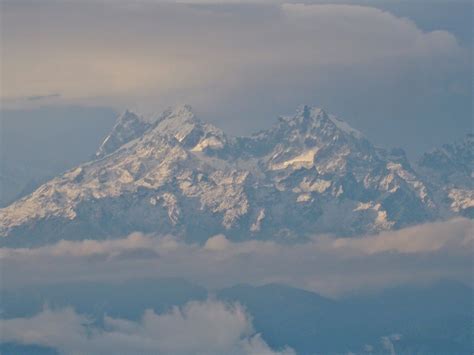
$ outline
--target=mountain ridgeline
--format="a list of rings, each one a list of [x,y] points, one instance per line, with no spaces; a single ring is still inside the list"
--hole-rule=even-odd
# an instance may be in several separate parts
[[[114,127],[97,151],[95,158],[45,183],[31,194],[0,210],[0,242],[4,245],[21,246],[42,245],[62,239],[97,239],[124,236],[135,231],[147,233],[179,235],[186,240],[201,242],[220,232],[235,240],[255,238],[268,239],[296,240],[320,233],[351,236],[377,232],[459,215],[472,217],[474,209],[474,185],[472,175],[474,140],[469,134],[462,143],[445,146],[425,154],[417,164],[411,164],[402,149],[385,150],[374,146],[359,132],[346,123],[318,108],[303,106],[293,116],[280,118],[272,128],[246,137],[231,137],[216,127],[197,118],[189,106],[180,106],[166,111],[159,116],[147,119],[128,111],[119,117]]]

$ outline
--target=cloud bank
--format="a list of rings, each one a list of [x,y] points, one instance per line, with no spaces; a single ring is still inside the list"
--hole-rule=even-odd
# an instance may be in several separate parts
[[[352,121],[355,126],[380,138],[374,143],[399,145],[400,139],[411,139],[412,146],[425,145],[423,149],[460,135],[470,127],[469,117],[471,96],[471,55],[469,50],[461,46],[451,33],[441,30],[425,32],[413,22],[372,7],[352,5],[278,3],[272,2],[236,6],[198,5],[157,1],[116,1],[108,3],[90,1],[48,2],[5,1],[2,5],[2,99],[4,107],[29,107],[36,105],[67,103],[105,105],[119,109],[132,108],[149,114],[178,103],[189,103],[200,113],[232,133],[243,134],[265,127],[278,115],[288,113],[302,103],[319,105]],[[418,131],[424,129],[425,139],[420,141]],[[44,100],[28,100],[32,97],[44,97]]]
[[[423,32],[412,22],[371,7],[347,5],[323,5],[283,4],[270,7],[270,14],[265,16],[252,7],[245,13],[239,16],[206,8],[150,2],[119,2],[107,8],[107,14],[96,13],[92,16],[90,10],[100,10],[100,2],[72,2],[61,4],[54,2],[26,6],[9,1],[4,4],[2,54],[4,71],[2,96],[6,99],[26,97],[52,97],[60,95],[66,99],[93,100],[98,97],[124,100],[131,104],[140,97],[157,100],[162,96],[190,98],[202,95],[210,95],[205,100],[219,101],[220,96],[263,85],[280,83],[284,86],[304,86],[324,75],[332,67],[370,65],[374,75],[380,75],[379,70],[388,70],[387,75],[400,75],[399,70],[411,73],[410,65],[422,64],[430,76],[441,77],[452,68],[453,61],[460,63],[463,50],[458,44],[455,37],[446,31]],[[200,93],[204,88],[209,92]],[[42,46],[35,45],[38,40]]]
[[[258,355],[291,355],[295,353],[288,347],[280,351],[273,351],[259,335],[254,332],[250,315],[238,304],[227,304],[216,301],[197,302],[193,301],[180,308],[175,307],[167,313],[157,314],[152,310],[146,310],[141,320],[137,322],[105,316],[103,328],[94,325],[94,320],[84,315],[76,313],[71,307],[57,310],[45,309],[40,313],[30,318],[18,318],[2,320],[0,338],[2,342],[12,342],[21,344],[45,346],[56,349],[65,354],[115,354],[119,353],[132,354],[207,354]]]
[[[471,285],[472,251],[474,245],[473,222],[467,219],[454,219],[449,221],[432,223],[359,238],[341,238],[318,236],[307,241],[289,245],[268,241],[252,241],[234,242],[221,235],[210,237],[204,245],[186,244],[174,236],[156,236],[133,234],[124,239],[98,241],[94,240],[74,241],[62,241],[50,246],[28,249],[0,249],[4,286],[13,287],[38,283],[44,284],[72,280],[121,280],[145,277],[162,277],[183,278],[211,288],[222,288],[240,283],[263,284],[276,282],[310,290],[329,296],[335,296],[356,290],[381,288],[403,283],[431,281],[444,278],[458,280]]]

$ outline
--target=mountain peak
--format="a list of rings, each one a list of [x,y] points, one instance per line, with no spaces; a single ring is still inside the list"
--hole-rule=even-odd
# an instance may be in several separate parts
[[[123,145],[143,134],[150,126],[151,124],[136,114],[126,109],[117,119],[116,122],[108,136],[106,137],[96,153],[96,157],[100,158],[113,152]]]
[[[311,118],[316,119],[327,118],[327,114],[326,113],[322,108],[310,106],[308,105],[301,105],[297,110],[297,115],[299,115],[305,118]]]
[[[300,123],[310,121],[308,120],[314,121],[329,118],[324,110],[320,108],[307,105],[300,105],[297,109],[295,115],[284,116],[280,116],[281,120],[286,122],[295,124],[296,123]]]
[[[163,112],[160,116],[158,120],[160,122],[166,120],[170,120],[179,121],[183,122],[198,121],[197,117],[195,115],[191,106],[187,104],[179,105],[172,107],[170,107]]]
[[[194,114],[190,105],[180,105],[167,109],[163,113],[154,125],[153,131],[160,135],[170,135],[175,137],[186,149],[194,149],[194,151],[201,151],[209,149],[221,149],[225,145],[226,139],[225,134],[219,129],[211,124],[203,122]]]
[[[358,139],[365,137],[361,132],[352,127],[346,122],[341,120],[334,115],[327,114],[325,110],[318,107],[306,105],[302,105],[298,107],[295,115],[289,116],[283,116],[280,118],[282,122],[291,126],[301,127],[305,129],[312,126],[319,127],[326,127],[332,132],[335,130]]]
[[[342,235],[354,235],[392,229],[446,215],[466,215],[472,211],[472,187],[465,162],[472,161],[471,150],[464,147],[443,148],[426,163],[447,162],[438,166],[448,173],[448,185],[441,179],[431,179],[432,173],[423,176],[411,167],[403,151],[381,152],[346,123],[316,107],[303,106],[291,117],[283,118],[272,128],[249,137],[228,138],[221,130],[196,118],[189,105],[181,105],[167,110],[155,120],[146,120],[130,111],[123,113],[97,153],[97,158],[74,169],[46,183],[30,195],[0,211],[0,237],[9,237],[0,243],[47,242],[41,237],[34,239],[29,235],[46,236],[54,229],[56,238],[82,238],[91,234],[91,227],[98,237],[120,235],[134,231],[168,233],[203,240],[212,234],[224,233],[231,238],[273,236],[280,238],[304,237],[320,233],[334,233]]]
[[[456,142],[445,144],[422,155],[418,162],[418,167],[422,169],[425,173],[429,173],[431,176],[458,187],[467,187],[471,188],[473,186],[472,173],[472,163],[474,160],[474,135],[468,133],[464,138]]]
[[[118,117],[116,121],[115,126],[121,122],[124,123],[124,122],[137,121],[144,121],[143,117],[140,117],[139,115],[128,109],[127,109],[121,113]]]

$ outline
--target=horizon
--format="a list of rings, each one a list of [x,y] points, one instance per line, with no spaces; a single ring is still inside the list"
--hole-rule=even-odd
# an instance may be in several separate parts
[[[356,355],[464,355],[473,354],[474,237],[473,40],[473,2],[468,0],[37,0],[0,0],[0,353],[7,355],[139,354],[162,355],[310,355],[315,354]]]

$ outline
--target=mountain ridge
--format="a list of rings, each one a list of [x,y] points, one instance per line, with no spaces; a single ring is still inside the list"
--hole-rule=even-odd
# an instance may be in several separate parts
[[[149,120],[129,111],[122,114],[98,150],[95,158],[51,180],[32,193],[0,211],[0,242],[5,245],[41,245],[60,239],[75,239],[117,237],[136,231],[147,233],[173,233],[190,240],[203,241],[213,234],[223,233],[234,239],[259,238],[281,238],[285,240],[295,240],[319,233],[328,233],[349,236],[383,231],[454,215],[469,215],[473,205],[472,187],[467,183],[462,186],[456,183],[444,186],[442,180],[429,177],[412,166],[401,149],[388,151],[374,146],[359,132],[337,118],[316,107],[301,106],[293,116],[282,117],[270,128],[246,137],[229,137],[222,130],[197,118],[188,105],[169,109]]]

